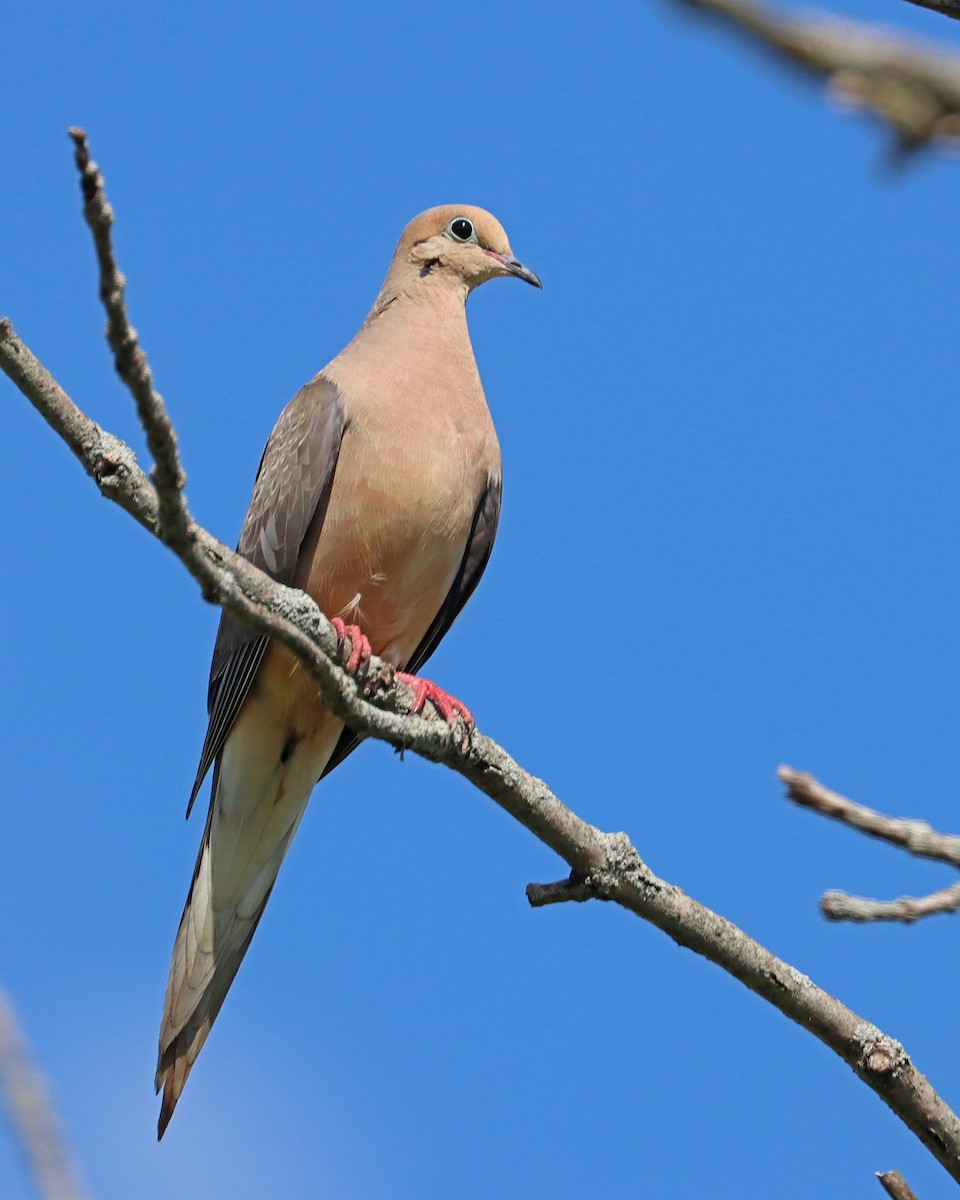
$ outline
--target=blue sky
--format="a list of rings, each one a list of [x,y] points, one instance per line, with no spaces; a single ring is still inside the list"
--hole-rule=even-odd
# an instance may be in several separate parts
[[[875,806],[957,830],[960,369],[953,336],[960,289],[955,231],[956,162],[931,156],[902,176],[886,169],[875,129],[830,109],[814,88],[670,6],[434,5],[230,5],[23,5],[5,27],[0,307],[88,413],[142,448],[130,401],[112,377],[65,128],[83,124],[107,176],[131,312],[179,430],[194,514],[227,542],[236,538],[265,436],[286,400],[351,337],[377,291],[402,225],[425,206],[463,200],[492,209],[545,290],[492,284],[470,300],[471,332],[506,459],[504,509],[497,547],[482,586],[429,672],[472,706],[480,724],[592,823],[629,832],[652,867],[737,923],[903,1042],[949,1102],[960,1103],[956,925],[943,917],[912,929],[828,927],[815,906],[827,886],[881,895],[931,891],[951,877],[786,806],[773,771],[784,760]],[[19,1006],[93,1196],[435,1200],[553,1196],[568,1190],[674,1196],[875,1196],[874,1171],[898,1167],[927,1200],[950,1189],[943,1171],[843,1064],[728,977],[622,912],[601,904],[528,910],[523,885],[565,873],[553,856],[450,772],[368,745],[316,793],[256,940],[162,1144],[155,1144],[154,1052],[167,963],[203,822],[181,819],[204,730],[205,685],[216,618],[174,559],[102,499],[30,407],[4,381],[7,676],[0,727],[8,786],[0,854],[0,980]],[[848,5],[846,11],[956,42],[952,23],[906,5]],[[0,1195],[30,1196],[14,1145],[0,1126]]]

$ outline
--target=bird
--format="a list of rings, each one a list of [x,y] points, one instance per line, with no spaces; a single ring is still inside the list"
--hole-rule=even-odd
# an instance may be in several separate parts
[[[541,288],[540,278],[516,259],[503,226],[488,211],[469,205],[444,205],[420,213],[404,229],[375,303],[352,341],[289,401],[266,443],[237,550],[279,582],[305,590],[332,619],[347,670],[355,671],[371,653],[387,661],[414,690],[416,712],[429,702],[446,721],[473,723],[469,708],[418,673],[473,593],[490,557],[501,508],[501,453],[470,340],[465,305],[471,291],[494,277],[516,278]],[[174,944],[164,1000],[155,1086],[162,1094],[157,1137],[162,1138],[190,1073],[250,944],[314,786],[353,750],[361,739],[324,707],[309,677],[292,654],[223,611],[214,647],[208,689],[208,726],[186,815],[212,768],[209,808],[194,873]]]

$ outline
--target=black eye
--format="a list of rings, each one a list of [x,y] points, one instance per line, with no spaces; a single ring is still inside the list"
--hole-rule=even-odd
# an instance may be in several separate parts
[[[452,237],[461,242],[467,242],[471,240],[475,237],[475,231],[473,223],[468,219],[464,217],[456,217],[448,224],[448,230]]]

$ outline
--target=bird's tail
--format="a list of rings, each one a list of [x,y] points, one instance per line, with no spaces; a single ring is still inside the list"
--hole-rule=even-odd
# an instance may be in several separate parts
[[[344,727],[315,701],[304,710],[312,722],[300,740],[291,739],[291,715],[277,699],[278,687],[271,688],[269,652],[257,691],[248,698],[215,765],[211,801],[193,879],[173,948],[160,1033],[156,1089],[163,1092],[158,1131],[162,1137],[192,1068],[220,1010],[262,916],[281,865],[306,808],[311,793],[334,749]],[[283,658],[276,669],[283,688],[289,691],[290,667]]]
[[[157,1091],[163,1090],[157,1137],[163,1136],[191,1070],[219,1012],[263,914],[281,864],[304,812],[309,792],[293,813],[288,825],[272,843],[268,853],[256,856],[259,861],[248,865],[248,884],[240,898],[234,893],[226,904],[218,903],[223,889],[215,855],[234,857],[235,846],[222,837],[220,847],[213,825],[217,804],[212,802],[188,898],[179,926],[172,955],[164,1003],[155,1086]]]

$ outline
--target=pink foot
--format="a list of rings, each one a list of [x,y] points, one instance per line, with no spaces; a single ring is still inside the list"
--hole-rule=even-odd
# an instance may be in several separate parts
[[[458,714],[467,725],[474,725],[475,721],[467,706],[429,680],[397,670],[394,676],[415,690],[414,713],[421,713],[427,700],[431,701],[438,712],[449,724],[453,725]]]
[[[338,640],[341,644],[347,637],[351,644],[351,653],[345,664],[345,668],[349,673],[353,673],[370,658],[372,651],[370,642],[359,626],[352,624],[345,624],[341,618],[335,617],[330,620],[338,636]]]

